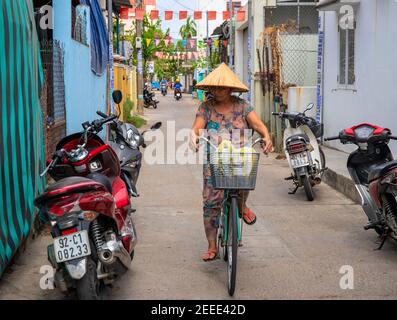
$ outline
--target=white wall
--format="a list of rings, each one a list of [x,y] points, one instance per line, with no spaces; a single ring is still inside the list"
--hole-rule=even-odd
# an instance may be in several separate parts
[[[361,4],[358,8],[356,15],[357,23],[355,52],[356,80],[355,91],[338,90],[337,80],[338,68],[338,38],[337,17],[335,12],[326,12],[325,17],[324,84],[324,106],[323,113],[325,128],[325,136],[336,135],[340,130],[362,122],[370,122],[377,125],[390,128],[395,135],[397,135],[397,2],[393,0],[361,0]],[[331,142],[331,146],[348,151],[339,142]],[[397,143],[391,141],[390,146],[397,157]]]

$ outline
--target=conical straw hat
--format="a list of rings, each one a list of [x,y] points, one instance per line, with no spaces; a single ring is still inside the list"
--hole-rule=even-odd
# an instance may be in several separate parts
[[[214,87],[224,87],[231,88],[235,92],[248,92],[249,90],[247,86],[242,83],[231,69],[224,63],[223,63],[209,74],[209,75],[196,85],[196,89],[208,90]]]

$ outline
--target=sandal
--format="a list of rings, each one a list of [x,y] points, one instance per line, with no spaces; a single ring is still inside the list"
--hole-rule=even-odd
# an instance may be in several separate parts
[[[203,254],[202,259],[206,262],[211,261],[216,259],[217,255],[217,250],[209,249],[208,251]]]
[[[256,216],[252,210],[247,207],[246,207],[243,213],[243,219],[245,223],[249,225],[253,225],[256,221],[257,220]]]

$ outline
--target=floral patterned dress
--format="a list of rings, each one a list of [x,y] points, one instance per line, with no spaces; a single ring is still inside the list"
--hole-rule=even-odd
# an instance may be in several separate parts
[[[233,96],[233,104],[229,112],[225,114],[218,113],[215,108],[215,101],[212,99],[201,104],[197,112],[196,117],[200,117],[204,119],[206,123],[206,129],[211,136],[212,141],[217,134],[220,139],[225,139],[225,136],[234,143],[236,129],[239,130],[241,142],[243,143],[248,129],[249,131],[249,125],[246,119],[247,115],[254,110],[245,100]],[[223,203],[224,197],[224,191],[214,189],[209,166],[206,162],[203,168],[203,203],[204,225],[206,235],[208,240],[216,240],[219,223],[219,218]],[[240,207],[244,204],[248,196],[248,191],[241,191],[239,199]],[[233,129],[233,135],[230,133]]]

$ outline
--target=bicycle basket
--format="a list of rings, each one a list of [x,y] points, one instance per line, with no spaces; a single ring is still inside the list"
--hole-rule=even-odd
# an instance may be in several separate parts
[[[212,181],[215,189],[227,189],[250,190],[255,189],[260,153],[252,152],[247,153],[243,152],[212,152],[210,156],[210,168]]]

